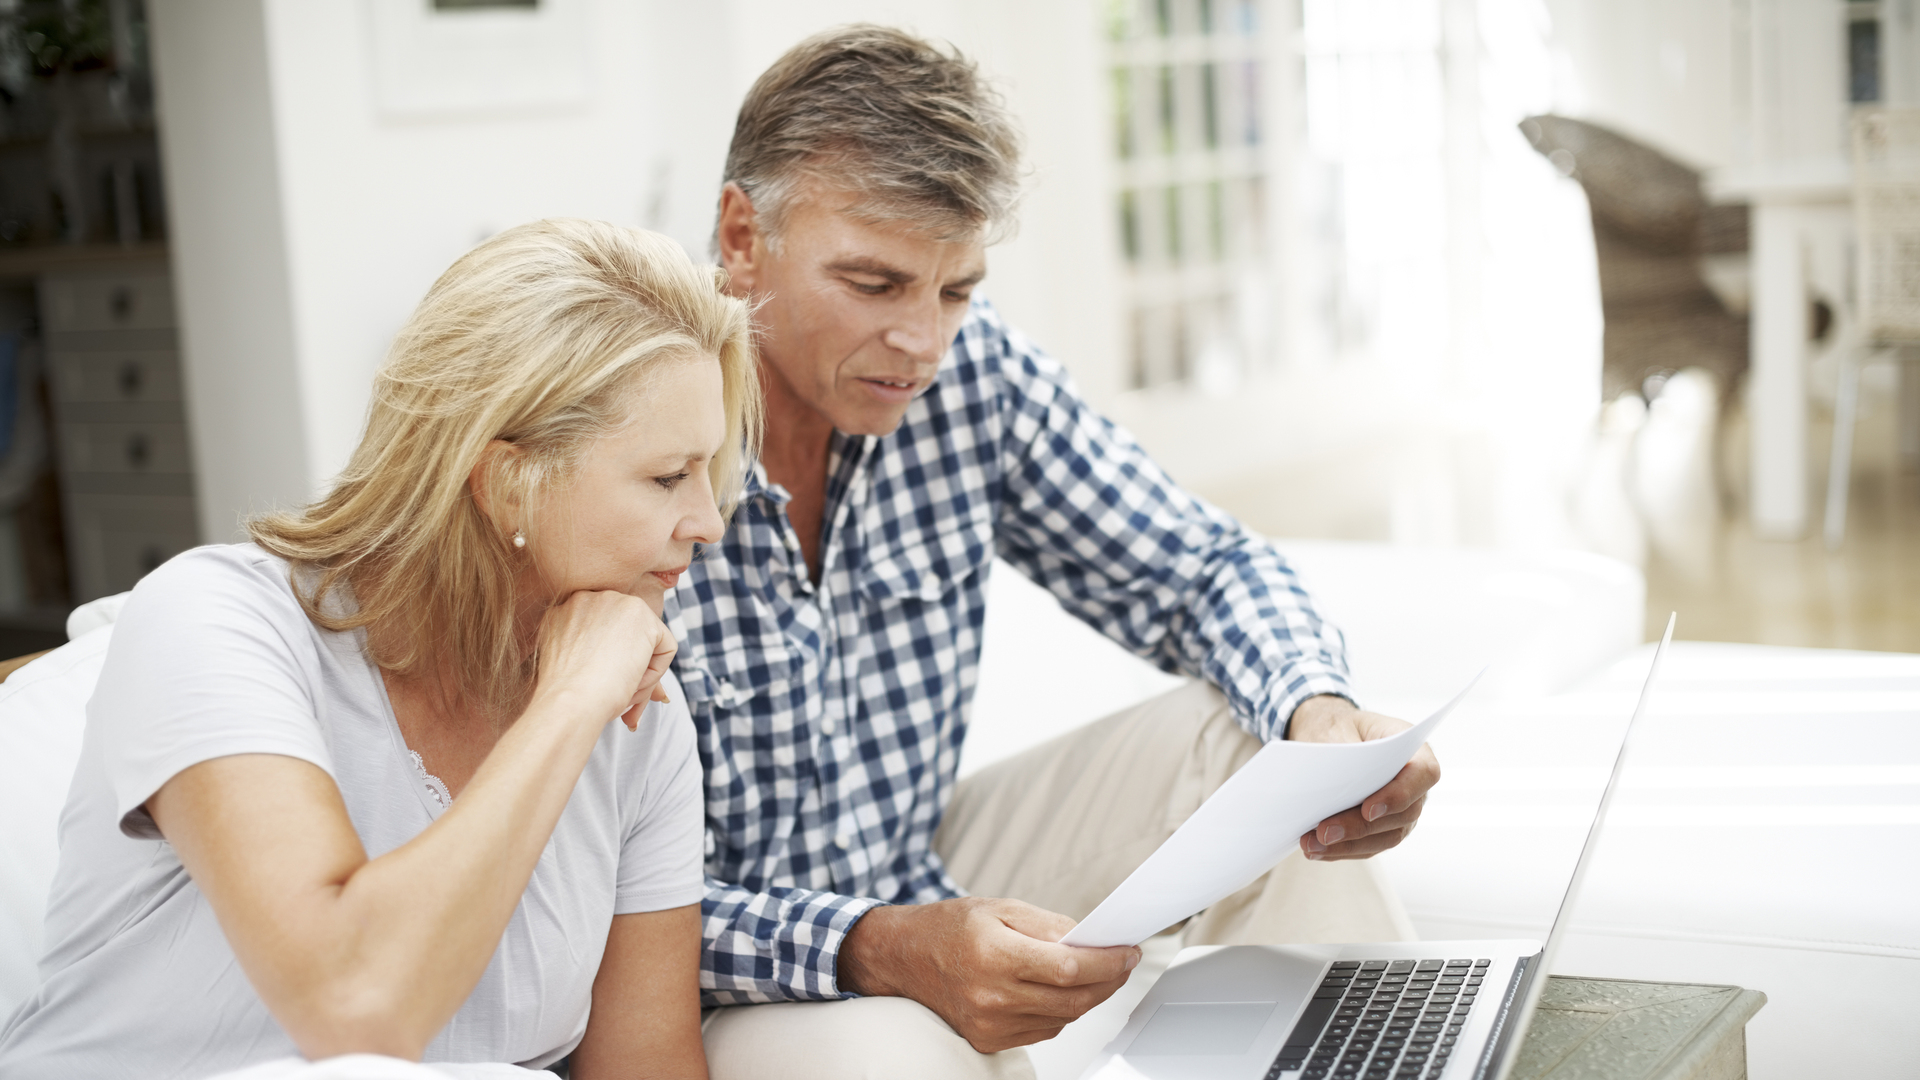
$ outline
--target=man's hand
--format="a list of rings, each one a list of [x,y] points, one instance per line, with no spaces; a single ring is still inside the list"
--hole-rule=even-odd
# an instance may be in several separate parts
[[[1439,780],[1441,771],[1431,749],[1424,744],[1393,780],[1356,806],[1326,819],[1300,839],[1302,850],[1310,860],[1364,859],[1399,844],[1412,831],[1422,811],[1426,794]],[[1323,695],[1310,698],[1296,709],[1289,724],[1288,739],[1306,742],[1357,742],[1384,738],[1410,727],[1405,722],[1359,709],[1344,698]]]
[[[841,987],[864,995],[905,996],[931,1009],[980,1052],[987,1053],[1046,1040],[1119,989],[1141,957],[1139,948],[1077,948],[1056,943],[1075,921],[1017,900],[969,897],[922,905],[880,907],[863,916],[843,943],[838,957],[837,980]]]

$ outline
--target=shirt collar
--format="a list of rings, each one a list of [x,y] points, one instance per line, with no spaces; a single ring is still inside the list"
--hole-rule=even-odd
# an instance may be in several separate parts
[[[769,499],[776,505],[783,506],[792,498],[784,487],[770,483],[763,462],[756,456],[749,461],[744,477],[742,501],[764,496]]]

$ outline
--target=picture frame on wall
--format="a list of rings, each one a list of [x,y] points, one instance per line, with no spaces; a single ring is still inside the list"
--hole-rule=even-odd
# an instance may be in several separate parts
[[[579,108],[590,102],[592,84],[588,51],[583,45],[591,35],[590,0],[363,0],[373,41],[375,97],[382,115],[393,119],[432,118],[458,115]]]

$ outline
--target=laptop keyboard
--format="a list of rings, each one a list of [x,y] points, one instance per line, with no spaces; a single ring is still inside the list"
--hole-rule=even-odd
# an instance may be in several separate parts
[[[1267,1074],[1267,1080],[1279,1080],[1283,1074],[1299,1072],[1303,1080],[1408,1080],[1437,1077],[1444,1070],[1492,961],[1488,959],[1335,961]]]

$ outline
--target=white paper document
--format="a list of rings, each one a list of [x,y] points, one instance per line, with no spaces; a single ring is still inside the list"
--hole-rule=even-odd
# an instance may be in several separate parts
[[[1061,939],[1064,944],[1087,947],[1132,946],[1247,886],[1297,847],[1301,836],[1327,817],[1354,806],[1390,781],[1479,680],[1478,674],[1459,695],[1419,724],[1385,739],[1355,743],[1270,742],[1217,791],[1085,919]]]

